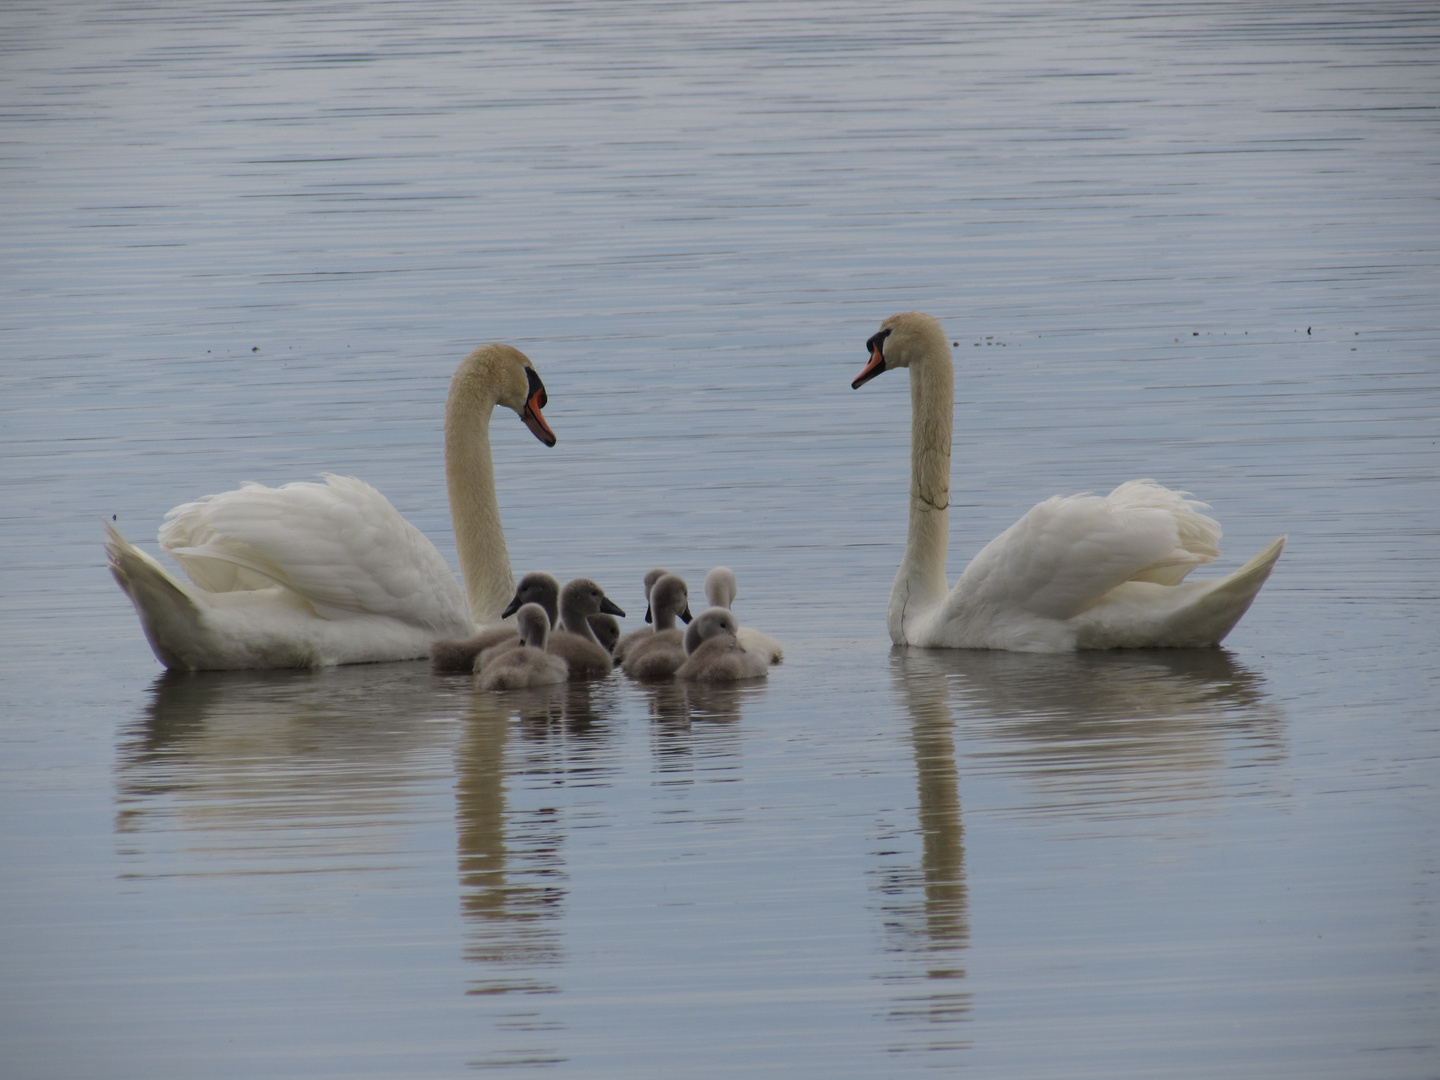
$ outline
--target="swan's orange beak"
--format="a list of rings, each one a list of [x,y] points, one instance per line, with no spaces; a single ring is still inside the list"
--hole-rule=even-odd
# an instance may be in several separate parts
[[[535,437],[548,447],[553,447],[557,441],[557,437],[547,423],[541,411],[548,399],[544,386],[539,377],[532,368],[526,367],[529,392],[521,416],[522,420]]]
[[[868,381],[886,370],[886,362],[879,342],[872,339],[870,360],[865,367],[852,382],[852,389],[857,389]]]

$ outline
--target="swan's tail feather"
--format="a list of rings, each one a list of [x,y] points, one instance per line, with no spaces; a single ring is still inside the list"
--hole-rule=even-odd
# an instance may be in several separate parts
[[[199,633],[200,610],[185,588],[172,578],[157,560],[132,545],[108,522],[103,522],[106,535],[105,543],[110,572],[135,607],[145,634],[157,658],[168,668],[185,668],[189,666],[171,644],[176,641],[193,640]]]
[[[1089,649],[1177,647],[1182,648],[1201,648],[1217,646],[1245,614],[1268,577],[1285,546],[1286,537],[1282,536],[1232,574],[1212,581],[1165,585],[1134,580],[1121,585],[1077,620],[1076,647]]]
[[[1268,578],[1284,548],[1288,537],[1280,536],[1265,549],[1233,573],[1208,586],[1200,596],[1181,613],[1187,635],[1194,635],[1196,645],[1218,645],[1246,612]]]

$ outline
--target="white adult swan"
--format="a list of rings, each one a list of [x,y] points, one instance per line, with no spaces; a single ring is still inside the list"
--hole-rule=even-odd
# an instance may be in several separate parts
[[[919,646],[1049,652],[1118,647],[1200,647],[1217,645],[1247,610],[1284,548],[1283,536],[1230,576],[1213,581],[1182,583],[1189,570],[1218,556],[1219,523],[1199,512],[1209,507],[1147,479],[1126,482],[1104,498],[1085,495],[1051,498],[1033,508],[974,557],[951,592],[945,575],[953,408],[953,364],[948,340],[936,319],[916,311],[892,315],[868,341],[870,361],[852,383],[854,389],[890,368],[909,368],[912,405],[912,469],[907,547],[890,595],[887,622],[892,642]]]
[[[450,383],[445,412],[445,459],[452,522],[465,586],[461,586],[434,545],[373,488],[354,478],[326,475],[324,483],[292,483],[274,489],[253,483],[174,508],[158,533],[160,544],[185,570],[192,583],[181,582],[105,523],[110,571],[135,606],[154,653],[170,669],[283,668],[408,659],[425,656],[435,639],[470,635],[477,626],[495,625],[515,589],[497,505],[489,437],[489,420],[496,404],[514,410],[541,442],[552,447],[557,440],[541,413],[547,394],[528,357],[508,345],[492,344],[476,349],[462,361]]]

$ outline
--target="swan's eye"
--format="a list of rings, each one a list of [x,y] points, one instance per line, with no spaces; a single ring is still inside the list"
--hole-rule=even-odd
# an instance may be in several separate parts
[[[526,366],[525,370],[527,379],[527,398],[534,398],[538,392],[539,398],[539,407],[543,409],[548,403],[548,398],[543,385],[538,375],[532,367]]]
[[[890,334],[891,330],[887,328],[880,331],[875,334],[867,340],[866,345],[867,350],[872,354],[878,350],[883,357],[883,344],[885,340]]]

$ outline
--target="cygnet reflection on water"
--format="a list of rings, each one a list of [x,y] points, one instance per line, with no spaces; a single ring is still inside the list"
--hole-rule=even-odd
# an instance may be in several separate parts
[[[766,656],[746,650],[736,636],[737,625],[733,613],[722,607],[711,607],[693,620],[685,635],[687,658],[676,673],[680,679],[695,682],[723,682],[768,677],[769,661]]]
[[[502,690],[519,689],[567,681],[569,673],[567,661],[546,651],[550,630],[548,616],[540,604],[524,604],[515,615],[522,644],[517,647],[484,654],[489,660],[478,661],[476,685],[484,690]]]
[[[626,674],[639,679],[667,678],[674,675],[687,659],[683,632],[676,624],[678,619],[689,624],[692,620],[688,602],[688,587],[678,575],[665,575],[655,582],[650,594],[650,606],[655,628],[648,636],[632,641],[623,661],[623,667]]]
[[[742,717],[745,700],[765,691],[768,681],[761,679],[721,682],[689,682],[673,679],[646,681],[643,686],[648,699],[648,711],[652,722],[671,730],[688,728],[692,723],[723,724],[738,722]]]
[[[738,594],[738,584],[734,573],[729,567],[717,566],[707,573],[704,588],[708,603],[713,607],[720,607],[733,610],[733,602]],[[783,645],[771,635],[747,626],[737,626],[736,637],[744,648],[751,652],[765,656],[769,663],[776,664],[783,662]]]

